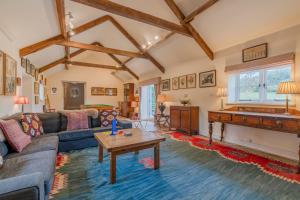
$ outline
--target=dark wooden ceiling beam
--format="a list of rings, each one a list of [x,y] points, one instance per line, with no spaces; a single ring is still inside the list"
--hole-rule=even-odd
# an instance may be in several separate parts
[[[142,54],[148,59],[163,73],[165,72],[165,68],[154,58],[147,52],[144,52],[143,48],[140,45],[120,24],[112,17],[110,17],[111,22],[115,25],[118,30],[140,51],[141,55]]]
[[[139,78],[133,71],[128,68],[129,67],[125,65],[127,64],[122,63],[115,55],[108,53],[109,56],[116,62],[121,66],[125,68],[127,72],[131,74],[132,76],[138,80],[139,80]],[[96,45],[104,46],[100,43],[98,41],[97,43],[96,41]]]
[[[135,57],[146,58],[144,57],[146,56],[141,53],[132,52],[123,50],[109,48],[100,46],[87,44],[71,41],[60,41],[62,42],[58,42],[57,45],[67,46],[75,48],[83,49],[88,50],[99,52],[115,54],[130,57]]]
[[[100,64],[90,63],[75,61],[67,61],[68,64],[79,66],[87,67],[96,68],[107,69],[112,70],[125,71],[125,69],[121,67],[111,66],[113,65],[108,65]]]
[[[187,28],[187,29],[194,39],[203,50],[210,59],[213,60],[214,58],[214,54],[210,48],[209,47],[204,40],[196,30],[190,23],[186,23],[186,24],[182,25]],[[184,14],[182,12],[179,8],[175,3],[174,0],[165,0],[165,1],[169,7],[175,15],[179,20],[180,22],[184,20],[185,18]]]
[[[63,64],[67,62],[65,61],[67,61],[65,57],[60,59],[59,59],[44,66],[40,68],[39,69],[39,73],[41,73],[50,69],[60,64]],[[78,50],[70,54],[70,58],[72,58],[88,50],[81,49],[79,50]],[[96,45],[96,42],[92,43],[90,44]]]
[[[59,23],[61,34],[64,38],[66,40],[68,40],[69,37],[68,36],[65,17],[66,16],[65,11],[65,7],[64,0],[56,0],[56,5],[57,15]],[[69,61],[70,57],[70,47],[65,46],[65,56],[68,61]],[[68,64],[65,63],[65,69],[68,69]]]
[[[33,53],[48,47],[52,45],[54,45],[58,42],[63,41],[64,39],[62,35],[58,35],[47,39],[31,45],[24,47],[19,50],[20,57],[24,57],[25,56]]]
[[[155,26],[164,29],[181,34],[188,36],[192,36],[186,28],[182,26],[154,16],[122,5],[115,3],[111,1],[103,0],[71,0],[78,3],[79,3],[108,12],[128,18],[141,22]]]
[[[189,22],[193,20],[195,17],[209,8],[217,2],[219,1],[217,0],[209,0],[206,2],[198,8],[196,9],[190,14],[186,17],[185,18],[185,19],[181,21],[181,24],[184,24]]]

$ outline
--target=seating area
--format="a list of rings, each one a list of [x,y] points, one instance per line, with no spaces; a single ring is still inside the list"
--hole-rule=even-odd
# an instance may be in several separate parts
[[[0,200],[158,200],[278,200],[300,200],[300,0],[150,0],[0,0]]]

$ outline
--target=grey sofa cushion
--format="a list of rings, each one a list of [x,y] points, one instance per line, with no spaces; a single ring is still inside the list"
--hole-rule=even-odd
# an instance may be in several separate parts
[[[8,149],[5,143],[0,141],[0,155],[3,157],[7,155],[8,151]]]
[[[7,159],[6,159],[4,164],[1,170],[0,171],[0,179],[6,179],[25,175],[29,175],[34,173],[39,172],[43,175],[45,194],[47,194],[50,192],[53,180],[53,176],[55,171],[56,153],[56,151],[52,150],[48,151],[44,151],[15,157]]]
[[[59,141],[61,142],[77,140],[93,137],[94,137],[93,131],[90,129],[84,129],[80,130],[66,131],[65,131],[58,133]]]
[[[58,138],[57,136],[53,136],[45,137],[40,136],[40,137],[33,138],[31,143],[23,149],[23,151],[19,153],[12,153],[8,154],[6,158],[10,158],[17,157],[23,155],[39,152],[44,151],[53,150],[57,152],[58,148]]]
[[[61,131],[61,114],[56,112],[52,112],[54,113],[38,113],[38,117],[39,117],[42,123],[43,129],[44,129],[44,133],[52,133]]]

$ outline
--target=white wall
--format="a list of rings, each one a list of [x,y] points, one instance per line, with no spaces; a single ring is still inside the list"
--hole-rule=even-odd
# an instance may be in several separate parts
[[[119,101],[123,101],[124,92],[123,83],[122,81],[111,74],[111,70],[91,68],[74,66],[70,66],[69,70],[65,70],[54,74],[48,77],[47,76],[48,81],[47,86],[47,92],[49,96],[50,102],[50,106],[58,110],[63,110],[64,104],[63,81],[73,81],[84,82],[86,83],[85,92],[85,104],[107,104],[117,106]],[[117,88],[118,92],[118,96],[91,96],[91,87]],[[52,87],[56,87],[58,89],[56,95],[51,95],[50,90]]]
[[[193,73],[197,73],[197,89],[183,89],[164,92],[172,98],[172,104],[179,104],[179,99],[183,97],[184,94],[188,94],[191,99],[192,105],[196,105],[200,107],[200,134],[208,136],[208,110],[214,110],[219,109],[220,103],[220,99],[216,97],[216,91],[218,87],[227,87],[227,74],[224,73],[225,66],[235,64],[241,63],[242,49],[251,46],[266,42],[269,44],[269,56],[278,55],[289,52],[296,52],[296,57],[295,76],[298,81],[300,80],[300,26],[292,28],[257,39],[222,51],[215,54],[215,59],[211,61],[205,58],[182,63],[167,69],[165,74],[158,73],[141,76],[145,80],[149,78],[160,76],[164,79],[168,79],[174,77]],[[275,154],[294,159],[298,159],[298,147],[300,139],[294,134],[283,133],[259,129],[231,125],[227,125],[225,131],[225,141],[242,145]],[[199,88],[198,80],[199,76],[198,73],[216,68],[217,72],[217,87],[208,88]],[[213,135],[215,139],[220,139],[220,124],[216,123],[214,126],[214,131]],[[296,98],[297,107],[300,107],[299,98]]]

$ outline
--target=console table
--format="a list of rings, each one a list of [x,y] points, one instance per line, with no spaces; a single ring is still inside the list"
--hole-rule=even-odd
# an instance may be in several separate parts
[[[244,126],[257,128],[277,131],[299,135],[297,136],[300,137],[300,118],[299,111],[295,110],[288,111],[292,114],[288,115],[282,114],[284,111],[284,109],[278,108],[269,108],[239,107],[235,107],[221,111],[208,111],[209,133],[209,140],[210,144],[212,143],[213,125],[214,122],[221,122],[221,141],[223,141],[224,135],[225,125],[226,123],[231,124]],[[299,154],[298,173],[300,173],[300,145],[299,148]]]

